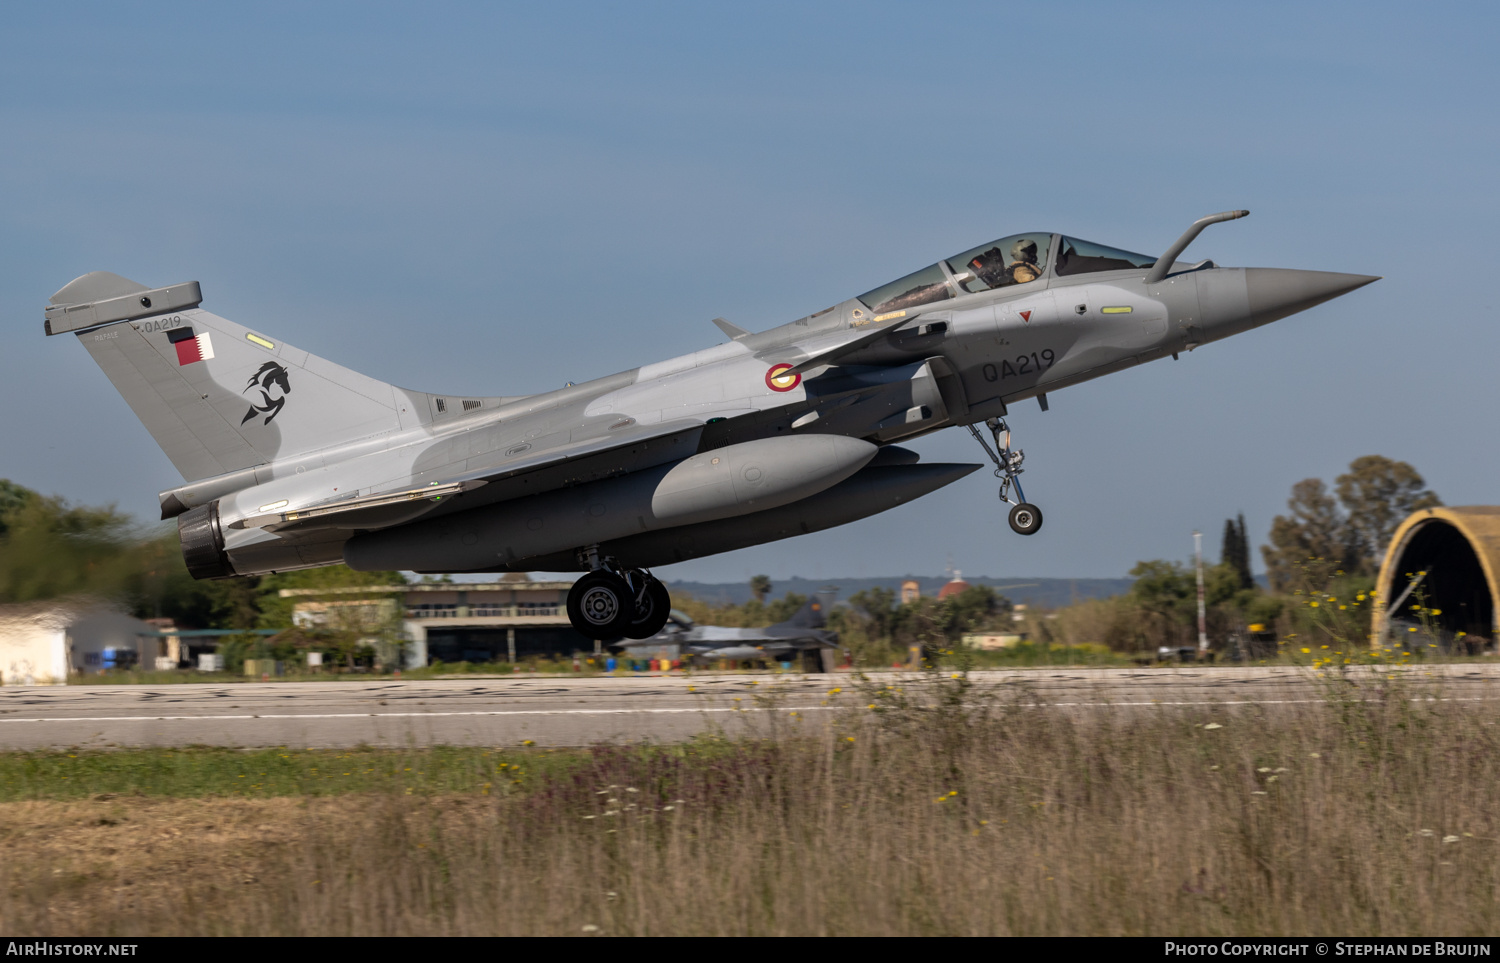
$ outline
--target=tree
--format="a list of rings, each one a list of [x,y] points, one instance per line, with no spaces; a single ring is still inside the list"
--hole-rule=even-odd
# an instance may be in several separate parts
[[[1139,561],[1128,573],[1135,581],[1130,591],[1130,597],[1140,610],[1147,639],[1158,644],[1178,644],[1186,639],[1186,633],[1196,621],[1196,574],[1179,563],[1161,560]]]
[[[0,479],[0,536],[4,536],[8,530],[8,518],[27,504],[40,496],[34,492],[6,479]]]
[[[1347,472],[1336,479],[1337,500],[1320,479],[1305,479],[1294,486],[1288,504],[1291,514],[1273,519],[1269,545],[1262,548],[1273,590],[1284,592],[1295,589],[1321,590],[1331,578],[1341,574],[1373,575],[1396,526],[1411,512],[1442,504],[1435,494],[1427,490],[1423,479],[1409,464],[1374,455],[1354,459]]]
[[[1226,520],[1221,552],[1221,564],[1229,567],[1236,575],[1239,587],[1247,589],[1255,586],[1250,564],[1249,544],[1243,514],[1239,514],[1236,520]]]
[[[131,554],[132,570],[125,583],[124,596],[139,618],[171,618],[181,628],[247,629],[255,626],[258,613],[256,593],[259,577],[244,577],[216,580],[195,580],[186,570],[175,526],[167,526],[155,538],[139,543]]]
[[[381,592],[377,589],[406,585],[406,579],[397,571],[355,571],[342,564],[275,574],[261,578],[255,590],[260,626],[285,630],[272,639],[295,658],[309,651],[320,651],[352,669],[360,659],[373,658],[376,664],[394,662],[399,668],[402,610],[400,592]],[[305,628],[294,626],[292,615],[297,601],[321,601],[319,623]],[[256,646],[255,657],[272,657],[275,646],[263,641]],[[281,597],[282,589],[313,590],[314,596]]]
[[[0,552],[0,602],[23,602],[76,594],[89,594],[104,597],[122,597],[137,561],[131,557],[138,538],[131,528],[131,519],[109,508],[74,507],[57,497],[44,497],[8,482],[3,494],[8,508],[3,515],[4,531]]]
[[[988,627],[1003,616],[1007,616],[1013,611],[1010,601],[996,592],[992,587],[984,585],[972,585],[966,589],[945,599],[942,626],[945,635],[950,642],[958,640],[965,633]]]
[[[867,633],[871,638],[884,639],[891,637],[897,613],[896,595],[893,590],[877,586],[854,593],[848,600],[850,604],[868,623]]]
[[[1441,499],[1427,488],[1424,480],[1410,464],[1375,455],[1356,458],[1349,466],[1349,471],[1336,479],[1336,492],[1347,514],[1347,539],[1363,573],[1373,575],[1397,526],[1412,512],[1441,505]]]
[[[772,590],[772,583],[768,575],[754,575],[749,582],[751,593],[755,600],[763,604]]]
[[[1347,540],[1345,520],[1336,501],[1320,479],[1310,478],[1294,484],[1288,503],[1290,516],[1275,516],[1271,528],[1269,546],[1262,546],[1262,552],[1273,591],[1286,592],[1306,581],[1324,581],[1336,571],[1344,570],[1354,562]]]
[[[258,610],[258,625],[267,628],[285,628],[292,625],[292,611],[299,597],[281,598],[281,589],[309,589],[316,590],[347,589],[404,585],[407,581],[399,571],[356,571],[341,564],[275,574],[261,578],[256,588],[255,606]],[[338,596],[347,599],[362,598],[361,593]],[[373,592],[371,598],[386,597]]]
[[[275,589],[284,588],[400,583],[400,573],[354,573],[343,566],[285,574],[268,578],[248,577],[203,581],[192,579],[183,561],[175,524],[145,528],[112,507],[74,506],[58,497],[46,497],[0,478],[0,603],[42,600],[71,595],[86,595],[116,601],[140,618],[171,617],[179,627],[250,629],[258,625],[289,626],[292,600],[280,600]]]

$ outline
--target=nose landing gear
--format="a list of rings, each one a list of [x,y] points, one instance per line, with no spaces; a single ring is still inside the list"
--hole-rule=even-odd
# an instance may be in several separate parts
[[[990,430],[994,443],[993,449],[973,424],[966,426],[996,466],[994,475],[1001,480],[999,497],[1002,501],[1012,505],[1008,519],[1010,527],[1019,534],[1032,535],[1040,529],[1043,519],[1040,509],[1026,501],[1018,476],[1023,472],[1024,451],[1011,448],[1011,433],[1008,425],[1002,419],[990,418],[985,423]],[[1015,490],[1015,498],[1008,497],[1012,485]]]
[[[1013,506],[1008,517],[1009,524],[1015,532],[1024,535],[1034,534],[1041,526],[1043,520],[1040,510],[1035,506],[1024,502]]]
[[[587,638],[598,641],[610,641],[622,638],[646,639],[658,634],[667,622],[671,606],[670,595],[663,585],[648,572],[637,569],[622,569],[613,559],[601,557],[595,545],[580,552],[580,559],[593,569],[575,582],[568,594],[566,608],[572,626]]]

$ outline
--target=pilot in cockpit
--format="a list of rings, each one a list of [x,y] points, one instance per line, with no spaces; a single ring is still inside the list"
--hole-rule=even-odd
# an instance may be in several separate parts
[[[1023,238],[1013,244],[1011,250],[1012,263],[1007,269],[1014,283],[1024,283],[1040,278],[1042,271],[1037,259],[1037,245],[1034,240]]]
[[[970,260],[968,266],[981,281],[992,289],[1036,280],[1043,273],[1038,261],[1038,249],[1035,241],[1027,238],[1020,238],[1012,246],[1010,252],[1010,263],[1006,265],[1006,259],[998,247],[992,248]]]

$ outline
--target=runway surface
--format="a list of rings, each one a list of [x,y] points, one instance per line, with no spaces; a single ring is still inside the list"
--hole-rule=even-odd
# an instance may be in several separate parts
[[[858,712],[870,699],[870,686],[900,686],[919,694],[924,683],[916,673],[881,672],[863,681],[846,673],[801,676],[727,675],[600,677],[535,676],[418,681],[400,680],[207,684],[0,687],[0,749],[206,745],[240,747],[277,746],[312,747],[536,744],[569,747],[604,742],[677,741],[711,729],[735,734],[832,719],[842,712]],[[1306,704],[1326,699],[1326,680],[1307,670],[1283,667],[1185,667],[1128,669],[1048,669],[972,672],[976,699],[995,697],[1058,711],[1140,710],[1160,705],[1241,707]],[[1500,701],[1500,665],[1452,664],[1385,670],[1414,684],[1404,697],[1475,702]],[[1374,692],[1377,680],[1369,669],[1350,671],[1355,693]]]

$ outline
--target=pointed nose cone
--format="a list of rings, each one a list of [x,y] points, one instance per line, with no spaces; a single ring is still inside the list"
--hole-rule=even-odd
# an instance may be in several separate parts
[[[1276,268],[1249,268],[1244,271],[1252,326],[1262,325],[1302,311],[1342,295],[1380,279],[1374,276]]]

